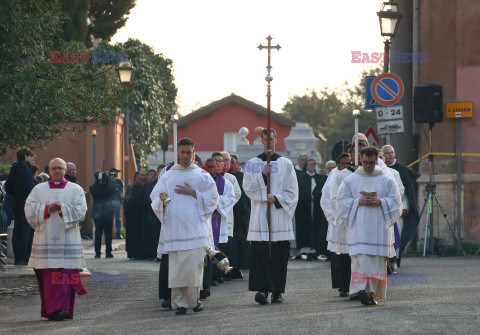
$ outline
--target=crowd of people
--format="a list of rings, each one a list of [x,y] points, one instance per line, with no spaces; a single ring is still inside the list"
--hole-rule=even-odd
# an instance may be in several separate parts
[[[332,286],[341,296],[360,301],[363,305],[377,305],[376,298],[386,298],[387,270],[394,272],[401,260],[401,254],[416,228],[419,219],[415,196],[415,182],[419,175],[396,161],[393,147],[388,145],[379,150],[369,145],[363,133],[357,138],[360,166],[354,166],[355,138],[336,161],[327,161],[325,175],[318,173],[316,160],[300,154],[296,166],[275,152],[276,132],[265,130],[260,134],[265,151],[242,165],[237,156],[224,152],[215,152],[203,162],[195,153],[194,141],[186,137],[178,142],[178,163],[135,174],[134,182],[127,187],[122,198],[123,186],[116,169],[95,172],[95,183],[88,188],[93,199],[92,217],[95,225],[95,258],[101,258],[101,238],[105,234],[106,258],[112,258],[112,229],[121,232],[120,208],[123,202],[127,257],[133,260],[160,260],[159,281],[159,298],[163,300],[162,307],[175,309],[176,314],[185,314],[190,307],[195,313],[203,310],[202,301],[212,294],[211,287],[235,279],[243,279],[242,269],[249,269],[248,289],[255,292],[254,300],[261,305],[284,302],[288,262],[290,258],[330,261]],[[73,317],[74,294],[87,294],[79,281],[71,280],[52,286],[52,276],[76,277],[85,265],[80,235],[80,224],[84,219],[87,208],[84,190],[75,183],[77,170],[74,164],[55,157],[49,164],[47,177],[35,175],[32,151],[21,149],[5,183],[5,194],[11,197],[11,214],[15,222],[14,239],[15,264],[28,264],[35,269],[42,303],[42,316],[55,321]],[[268,141],[270,148],[270,163],[267,163]],[[268,178],[271,187],[267,194]]]

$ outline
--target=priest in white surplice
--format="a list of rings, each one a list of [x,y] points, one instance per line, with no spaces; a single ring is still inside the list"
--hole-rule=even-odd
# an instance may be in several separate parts
[[[196,312],[202,311],[203,307],[199,300],[199,295],[202,284],[205,252],[203,246],[212,246],[212,234],[209,225],[212,214],[217,207],[219,196],[215,182],[210,175],[193,163],[194,151],[194,142],[188,138],[182,138],[178,144],[179,164],[175,165],[160,178],[158,185],[159,197],[153,199],[152,207],[162,223],[161,234],[158,250],[159,255],[166,253],[169,255],[168,287],[172,289],[171,298],[171,307],[176,310],[176,314],[185,314],[188,308],[192,308]],[[168,198],[172,200],[168,206],[163,203]]]
[[[35,186],[26,201],[25,208],[26,217],[29,223],[35,231],[29,264],[35,271],[39,287],[41,302],[41,316],[51,320],[60,321],[68,318],[73,320],[75,293],[82,295],[87,293],[80,283],[79,269],[86,267],[80,235],[79,222],[83,220],[87,209],[84,190],[78,185],[65,180],[66,166],[65,161],[59,158],[55,158],[50,162],[49,167],[51,178],[49,182],[42,183]]]
[[[268,294],[272,292],[271,303],[280,303],[284,301],[281,295],[285,290],[287,267],[289,257],[290,241],[295,238],[293,231],[292,220],[298,200],[298,186],[293,164],[287,159],[275,153],[276,133],[272,128],[271,134],[267,134],[267,129],[263,129],[261,136],[265,152],[249,161],[246,165],[243,183],[243,187],[246,194],[251,200],[251,213],[247,240],[251,241],[251,257],[249,281],[249,291],[258,291],[255,297],[255,301],[262,305],[268,303]],[[267,221],[267,206],[271,208],[271,259],[269,262],[269,235]],[[266,166],[267,156],[266,152],[268,138],[270,140],[272,153],[270,168]],[[270,169],[270,194],[266,193],[266,171]]]
[[[376,305],[375,297],[385,299],[387,279],[386,270],[386,258],[395,255],[391,231],[391,227],[398,219],[402,211],[402,203],[397,184],[392,178],[388,177],[382,169],[376,165],[378,157],[378,150],[374,147],[365,147],[361,153],[362,165],[342,183],[337,194],[337,206],[339,215],[349,227],[348,238],[352,277],[350,287],[350,297],[356,297],[365,305]]]

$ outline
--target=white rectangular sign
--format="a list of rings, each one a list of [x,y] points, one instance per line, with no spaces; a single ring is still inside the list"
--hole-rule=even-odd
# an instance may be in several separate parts
[[[404,116],[403,111],[403,106],[401,105],[396,105],[394,106],[386,106],[376,107],[375,110],[376,118],[377,122],[381,121],[392,120],[403,119]]]
[[[401,120],[395,120],[381,121],[377,122],[377,126],[378,134],[381,135],[386,134],[403,133],[404,131],[404,123],[403,119],[399,119]]]

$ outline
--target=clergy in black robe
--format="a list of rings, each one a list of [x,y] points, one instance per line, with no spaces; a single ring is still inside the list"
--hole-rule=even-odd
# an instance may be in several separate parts
[[[249,269],[250,244],[247,240],[247,238],[251,206],[251,202],[245,193],[242,185],[244,174],[239,169],[239,164],[236,160],[232,162],[232,167],[229,172],[236,177],[242,192],[240,199],[234,206],[233,210],[234,216],[234,229],[229,252],[229,257],[230,265],[235,269]],[[236,273],[237,277],[241,278],[241,272]]]
[[[408,211],[404,210],[402,216],[404,224],[401,232],[401,243],[399,251],[399,255],[397,261],[398,266],[400,266],[401,256],[407,244],[414,234],[418,225],[420,219],[417,200],[417,188],[416,181],[421,175],[395,160],[395,152],[392,146],[387,145],[382,148],[385,158],[385,162],[387,166],[398,171],[403,184],[405,188],[404,194],[408,201]]]
[[[157,174],[155,170],[152,169],[148,171],[147,180],[144,186],[145,191],[142,198],[141,208],[142,214],[142,225],[141,236],[142,246],[141,257],[145,259],[154,260],[157,258],[157,250],[161,225],[151,206],[152,201],[150,195],[157,182]]]
[[[316,173],[316,163],[314,159],[308,159],[306,163],[306,172],[297,174],[299,183],[299,202],[297,206],[296,217],[297,248],[307,248],[307,260],[316,260],[318,255],[328,255],[326,236],[328,228],[328,224],[320,204],[320,200],[322,193],[322,189],[327,178]]]
[[[290,240],[294,239],[292,220],[298,200],[298,187],[293,165],[291,161],[275,153],[276,134],[273,128],[269,134],[265,128],[261,134],[265,152],[247,162],[243,182],[243,187],[247,195],[251,200],[251,213],[247,240],[251,241],[251,251],[249,285],[249,291],[258,291],[255,296],[255,301],[263,305],[268,303],[268,294],[272,292],[271,303],[282,303],[285,299],[280,295],[285,292],[286,280],[290,246]],[[269,140],[271,145],[271,163],[267,166],[267,144]],[[266,181],[268,172],[270,172],[270,191],[268,194]],[[271,218],[269,227],[267,220],[267,206],[270,207]]]
[[[142,250],[142,225],[143,221],[142,212],[142,203],[145,191],[146,172],[140,172],[136,180],[131,189],[131,191],[128,195],[125,206],[126,212],[125,214],[126,218],[126,246],[128,258],[136,260],[139,259],[143,259]]]

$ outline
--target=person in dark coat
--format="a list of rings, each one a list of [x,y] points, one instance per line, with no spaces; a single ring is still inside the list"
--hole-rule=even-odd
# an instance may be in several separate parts
[[[127,188],[126,202],[124,206],[126,214],[126,246],[128,259],[136,260],[140,260],[148,258],[143,255],[143,245],[142,236],[144,211],[142,211],[142,204],[146,189],[145,184],[147,177],[146,171],[141,171],[137,176],[134,183],[129,191],[130,184]]]
[[[28,148],[22,148],[16,153],[17,157],[17,161],[13,163],[9,175],[5,184],[5,189],[7,193],[13,197],[13,206],[14,226],[12,240],[15,261],[15,265],[27,265],[30,255],[34,231],[27,222],[24,210],[25,202],[33,187],[38,183],[33,176],[31,168],[34,161],[34,155]]]
[[[299,200],[296,213],[296,234],[297,248],[308,250],[307,255],[307,260],[316,260],[318,255],[328,255],[326,236],[328,228],[328,223],[320,206],[320,200],[323,187],[327,178],[316,173],[316,163],[314,159],[308,159],[306,162],[306,171],[303,173],[298,173],[299,195]]]
[[[250,197],[249,199],[242,187],[244,174],[239,170],[240,163],[237,155],[231,155],[231,170],[228,172],[236,177],[242,192],[240,199],[233,207],[234,219],[234,224],[233,235],[230,247],[230,258],[229,258],[232,267],[240,269],[249,269],[250,247],[250,242],[246,240],[248,232],[251,206]]]
[[[155,170],[152,169],[148,171],[147,180],[145,184],[145,191],[142,203],[143,220],[142,239],[144,248],[142,254],[143,257],[150,260],[157,260],[157,250],[159,239],[161,224],[154,212],[151,206],[152,201],[150,195],[158,180],[158,176]]]
[[[400,266],[401,256],[407,244],[414,234],[420,220],[417,198],[417,188],[416,181],[421,175],[410,169],[396,160],[394,148],[390,145],[386,145],[382,147],[385,160],[385,164],[389,167],[398,171],[402,182],[405,188],[404,197],[407,201],[404,200],[404,207],[401,218],[403,221],[403,225],[399,225],[399,230],[401,242],[397,258],[397,266]]]
[[[102,234],[105,233],[106,254],[106,258],[113,258],[112,251],[112,225],[114,213],[113,205],[116,189],[114,183],[110,181],[108,174],[106,172],[96,171],[94,175],[95,177],[95,183],[89,187],[93,200],[93,206],[92,215],[95,226],[95,258],[100,258],[101,254],[101,246]]]

